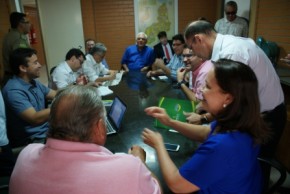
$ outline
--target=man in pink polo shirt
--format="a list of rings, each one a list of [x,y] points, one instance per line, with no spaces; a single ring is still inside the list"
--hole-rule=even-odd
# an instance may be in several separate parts
[[[51,107],[50,122],[50,127],[46,144],[29,144],[20,154],[10,180],[10,193],[15,194],[19,193],[24,194],[62,194],[66,193],[75,194],[84,193],[88,194],[97,193],[105,194],[114,193],[124,193],[129,194],[144,193],[157,194],[161,193],[157,179],[152,176],[152,174],[145,165],[145,151],[140,147],[134,146],[129,150],[129,154],[114,154],[104,147],[106,140],[105,110],[100,97],[97,93],[95,89],[88,86],[72,86],[60,91],[57,95]]]

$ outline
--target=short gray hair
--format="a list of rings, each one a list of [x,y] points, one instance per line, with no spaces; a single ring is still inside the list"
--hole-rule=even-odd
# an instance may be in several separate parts
[[[100,54],[102,54],[106,52],[107,50],[106,46],[104,44],[100,43],[96,43],[95,46],[90,49],[89,54],[94,55],[95,53]]]
[[[92,133],[93,125],[101,119],[105,117],[105,110],[100,96],[97,91],[97,89],[91,86],[70,86],[58,92],[52,104],[51,109],[49,121],[49,126],[48,137],[64,140],[83,142],[92,142]]]
[[[141,35],[143,35],[147,41],[148,36],[143,32],[139,32],[136,37],[136,39]]]

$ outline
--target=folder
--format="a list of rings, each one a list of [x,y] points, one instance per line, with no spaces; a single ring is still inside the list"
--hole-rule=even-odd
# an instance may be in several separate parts
[[[195,110],[195,103],[192,101],[180,99],[171,98],[165,97],[161,97],[159,100],[158,106],[165,109],[167,113],[172,119],[184,122],[186,122],[186,118],[183,113],[184,112],[194,112]],[[156,118],[155,123],[155,127],[169,129],[170,127],[164,125],[159,121]]]

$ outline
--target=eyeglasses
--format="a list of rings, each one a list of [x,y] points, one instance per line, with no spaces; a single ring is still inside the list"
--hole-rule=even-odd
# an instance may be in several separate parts
[[[236,12],[234,11],[230,12],[226,12],[226,15],[236,15]]]
[[[146,38],[137,38],[137,40],[146,40]]]
[[[183,56],[182,54],[183,58],[190,58],[194,55],[192,54],[183,54]]]
[[[174,43],[176,44],[172,44],[172,46],[180,46],[184,44],[181,43]]]

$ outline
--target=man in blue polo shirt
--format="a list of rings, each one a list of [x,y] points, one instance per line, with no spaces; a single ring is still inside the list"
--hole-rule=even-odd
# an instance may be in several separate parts
[[[147,41],[147,35],[143,32],[141,32],[137,34],[136,43],[136,45],[132,45],[126,48],[126,49],[121,61],[122,67],[125,71],[125,72],[132,71],[140,71],[144,72],[148,70],[154,62],[155,61],[155,57],[154,50],[146,45]]]
[[[37,59],[36,51],[30,48],[18,48],[12,52],[9,62],[14,75],[13,78],[8,81],[2,91],[7,113],[7,119],[8,137],[10,141],[10,145],[13,147],[23,146],[29,143],[39,141],[44,143],[48,126],[47,122],[49,117],[50,108],[45,108],[45,101],[53,99],[56,93],[56,91],[50,89],[36,80],[40,75],[41,66]]]

